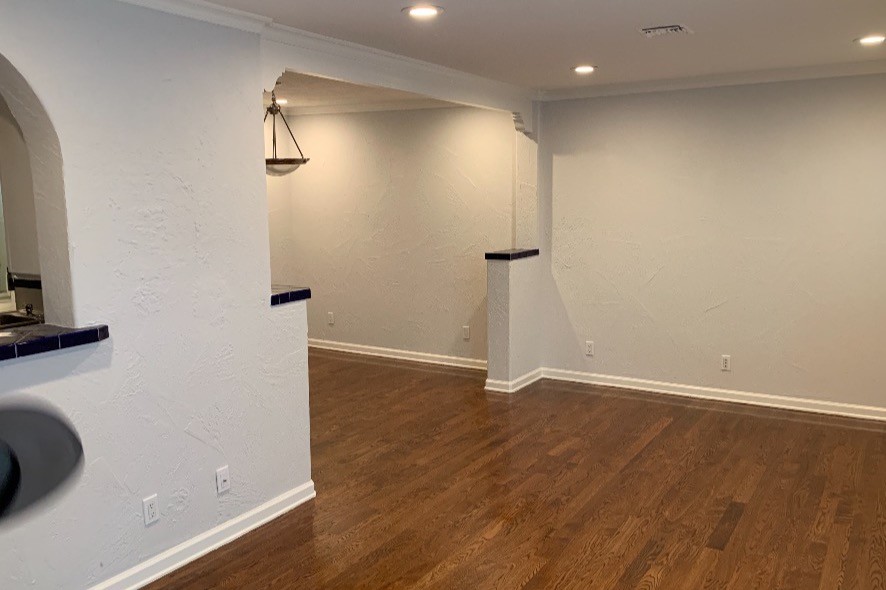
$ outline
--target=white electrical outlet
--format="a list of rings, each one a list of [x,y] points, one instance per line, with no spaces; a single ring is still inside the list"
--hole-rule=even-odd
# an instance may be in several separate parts
[[[143,508],[144,522],[145,526],[151,525],[153,523],[158,521],[160,517],[157,494],[143,499]]]
[[[334,313],[332,312],[328,312],[327,321],[328,321],[328,325],[332,326],[335,324],[335,320]]]
[[[721,358],[721,371],[727,372],[731,372],[732,370],[731,360],[731,356],[727,355],[723,355]]]
[[[586,341],[586,349],[585,354],[589,357],[593,357],[595,354],[595,346],[593,341]]]
[[[216,470],[216,479],[217,493],[220,494],[224,493],[230,490],[231,482],[230,483],[229,467],[226,465]]]
[[[470,331],[470,326],[463,326],[463,339],[467,341],[468,339],[469,341],[471,336]]]

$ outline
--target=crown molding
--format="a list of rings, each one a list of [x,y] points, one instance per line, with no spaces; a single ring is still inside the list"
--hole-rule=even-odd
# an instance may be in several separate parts
[[[271,22],[263,31],[262,39],[283,44],[314,52],[321,52],[328,55],[363,63],[367,59],[392,71],[396,71],[407,68],[471,83],[497,92],[520,95],[531,98],[535,92],[511,84],[495,81],[484,77],[394,53],[334,38],[321,35]]]
[[[121,2],[261,35],[263,59],[263,81],[266,88],[272,87],[280,73],[287,70],[355,83],[379,86],[417,93],[431,98],[468,106],[509,111],[514,114],[517,129],[530,135],[535,127],[537,107],[533,103],[706,88],[877,74],[886,73],[886,59],[839,64],[710,75],[705,76],[548,90],[532,90],[385,51],[280,25],[269,18],[238,10],[223,7],[201,0],[117,0]]]
[[[880,74],[886,73],[886,60],[870,60],[870,61],[792,68],[745,72],[632,83],[591,86],[537,92],[535,97],[538,101],[547,102],[671,91],[793,81]]]
[[[283,71],[290,71],[354,83],[396,89],[462,105],[501,110],[522,115],[527,122],[532,123],[532,104],[535,97],[534,91],[423,61],[353,43],[271,23],[262,31],[263,79],[266,89],[271,87]]]
[[[458,105],[433,99],[416,99],[414,100],[399,100],[371,103],[359,103],[339,105],[307,106],[287,106],[282,108],[286,115],[299,116],[366,113],[377,112],[423,110],[453,108],[462,108]]]
[[[260,33],[274,20],[251,13],[219,6],[202,0],[117,0],[124,3],[151,9],[171,14],[253,33]]]
[[[280,74],[287,70],[355,83],[379,86],[421,94],[433,99],[444,100],[462,105],[503,110],[515,113],[531,124],[535,91],[381,50],[280,25],[271,19],[247,12],[223,7],[201,0],[117,0],[121,2],[261,35],[263,68],[262,75],[265,88],[272,88]]]

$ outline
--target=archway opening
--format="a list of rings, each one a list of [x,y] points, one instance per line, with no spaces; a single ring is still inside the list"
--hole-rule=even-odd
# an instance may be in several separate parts
[[[312,296],[308,311],[310,345],[315,348],[335,348],[373,353],[383,349],[408,358],[435,359],[483,369],[487,354],[486,252],[511,247],[513,237],[515,128],[512,113],[468,106],[395,89],[358,84],[288,71],[279,78],[274,93],[308,162],[287,176],[268,176],[272,277],[275,284],[311,288]],[[301,156],[287,135],[281,139],[278,129],[278,148],[280,157]],[[265,129],[267,155],[273,134],[269,117]]]
[[[0,279],[0,287],[5,287],[5,297],[0,292],[0,304],[22,311],[27,308],[42,321],[67,326],[76,326],[73,305],[62,156],[57,134],[46,110],[27,80],[9,60],[0,54],[0,190],[2,195],[4,227],[3,233],[3,275]]]

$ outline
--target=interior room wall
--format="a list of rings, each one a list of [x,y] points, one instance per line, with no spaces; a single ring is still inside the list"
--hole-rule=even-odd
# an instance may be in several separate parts
[[[5,224],[6,239],[4,246],[8,246],[9,267],[16,273],[40,275],[34,193],[28,150],[21,131],[12,115],[6,102],[0,97],[0,189],[3,193],[2,205]]]
[[[521,132],[516,132],[514,200],[515,222],[513,247],[518,248],[537,248],[539,243],[538,222],[538,148],[537,141]]]
[[[272,275],[277,283],[311,286],[314,296],[309,311],[309,335],[316,339],[472,359],[486,358],[486,251],[511,247],[515,136],[511,114],[494,111],[456,107],[438,109],[302,116],[289,119],[300,145],[311,161],[285,179],[269,179]],[[462,326],[471,326],[471,339],[463,340]],[[335,325],[328,325],[327,313],[334,312]]]
[[[543,254],[548,264],[545,365],[560,369],[700,386],[885,407],[878,359],[886,346],[886,269],[885,263],[886,183],[886,76],[879,75],[556,102],[543,105],[541,167],[544,240]],[[731,355],[733,372],[720,371],[721,355]],[[596,356],[585,357],[585,340],[596,342]]]
[[[82,438],[86,458],[81,476],[62,493],[34,511],[0,525],[0,587],[9,590],[29,588],[83,589],[108,578],[310,482],[305,303],[270,308],[268,217],[262,150],[259,35],[199,22],[109,0],[13,0],[0,3],[0,51],[30,83],[56,128],[63,161],[68,230],[74,307],[79,325],[108,323],[112,339],[95,345],[5,362],[0,367],[0,406],[20,401],[49,404],[70,419]],[[143,523],[142,498],[158,493],[161,520],[147,528]],[[229,464],[232,489],[220,497],[215,492],[215,469]]]

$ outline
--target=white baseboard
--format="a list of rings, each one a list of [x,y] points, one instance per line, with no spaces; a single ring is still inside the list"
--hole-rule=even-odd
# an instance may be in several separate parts
[[[548,368],[539,368],[512,381],[486,380],[485,389],[492,392],[515,393],[541,379],[582,383],[644,392],[657,393],[701,399],[856,418],[886,421],[886,408],[836,402],[723,389],[616,376]],[[476,369],[487,369],[487,361],[352,344],[313,339],[309,339],[309,346],[319,348],[389,358]]]
[[[541,370],[544,378],[561,381],[574,382],[632,390],[701,399],[816,413],[882,421],[886,421],[886,408],[848,404],[837,402],[816,400],[798,397],[791,397],[671,383],[631,378],[545,368]]]
[[[543,369],[536,369],[510,382],[497,380],[487,379],[485,386],[486,391],[506,393],[514,393],[527,386],[543,378]]]
[[[231,542],[251,531],[314,498],[316,494],[313,481],[309,481],[301,486],[283,494],[254,509],[197,536],[150,559],[112,578],[92,587],[90,590],[134,590],[145,586],[222,546]]]
[[[448,356],[371,346],[314,339],[308,339],[309,347],[395,359],[421,362],[440,365],[476,369],[487,369],[487,362],[483,360]]]

